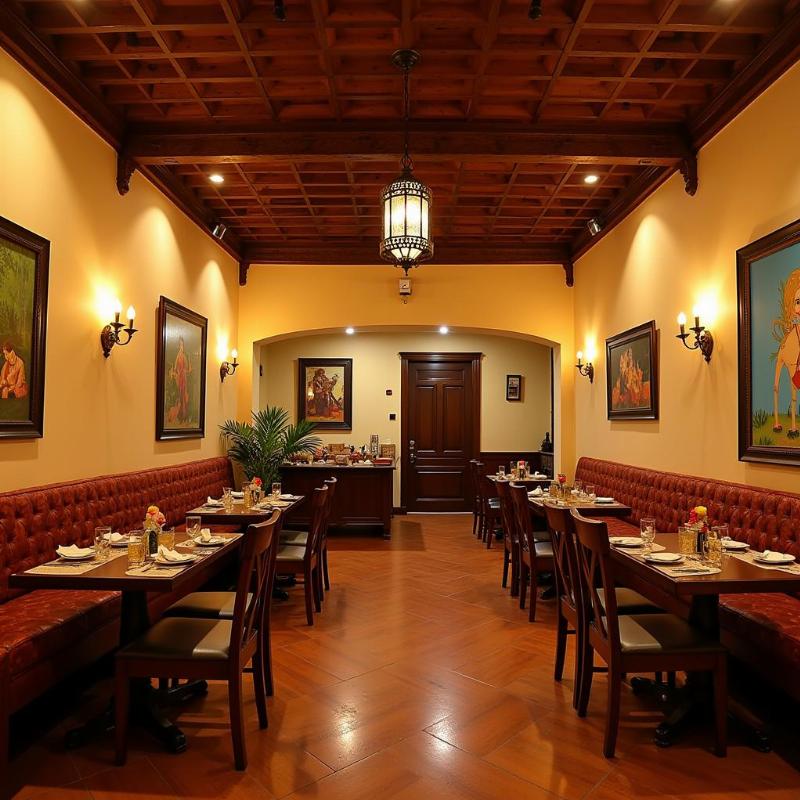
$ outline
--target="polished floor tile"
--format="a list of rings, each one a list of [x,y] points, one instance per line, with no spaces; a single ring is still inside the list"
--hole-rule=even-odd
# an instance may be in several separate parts
[[[301,587],[290,590],[290,600],[274,603],[273,639],[276,694],[269,701],[269,729],[259,730],[250,677],[245,678],[245,710],[249,767],[243,774],[233,770],[225,685],[211,683],[208,694],[184,705],[177,721],[188,736],[188,751],[178,756],[166,754],[141,731],[132,731],[128,765],[115,768],[110,736],[68,753],[63,747],[63,733],[79,719],[55,719],[38,741],[19,755],[10,766],[17,800],[277,800],[490,800],[513,797],[517,800],[621,800],[660,798],[667,800],[797,800],[800,775],[776,754],[761,754],[734,740],[728,760],[718,760],[709,753],[710,731],[693,731],[668,751],[656,749],[651,739],[660,716],[654,707],[625,689],[617,757],[609,761],[601,756],[606,680],[598,674],[586,720],[577,718],[572,708],[572,640],[561,684],[553,680],[554,603],[540,600],[535,624],[500,585],[502,550],[487,549],[470,535],[470,516],[396,517],[391,541],[369,536],[332,537],[330,544],[331,589],[313,627],[306,626]],[[80,713],[101,706],[111,687],[107,681],[93,687]]]

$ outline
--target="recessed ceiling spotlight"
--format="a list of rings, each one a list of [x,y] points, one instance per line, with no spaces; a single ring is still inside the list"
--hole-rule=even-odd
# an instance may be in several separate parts
[[[439,333],[443,335],[448,334],[449,330],[448,326],[442,324],[439,328]]]
[[[215,184],[220,184],[224,183],[224,178],[221,174],[217,173],[212,173],[209,177],[210,181]]]
[[[591,185],[597,183],[600,177],[596,174],[588,174],[584,176],[584,182]]]
[[[587,224],[587,227],[592,237],[596,236],[603,230],[603,226],[601,221],[597,218],[591,218]]]
[[[349,326],[345,329],[345,333],[348,335],[352,335],[355,333],[355,329],[351,326]]]

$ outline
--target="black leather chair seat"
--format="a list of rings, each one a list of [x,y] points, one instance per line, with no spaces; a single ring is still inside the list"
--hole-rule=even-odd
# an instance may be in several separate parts
[[[640,614],[620,616],[618,620],[622,652],[627,654],[690,653],[716,653],[725,652],[725,648],[716,640],[707,636],[675,615],[665,614]]]
[[[279,548],[277,555],[277,563],[290,561],[293,562],[302,562],[305,556],[306,550],[305,546],[285,545],[282,544]]]
[[[308,540],[308,531],[293,531],[285,531],[281,533],[280,540],[281,544],[301,546],[305,547]]]
[[[162,616],[166,617],[207,618],[233,620],[236,592],[214,591],[196,592],[185,596],[168,608]],[[248,594],[248,606],[252,599],[252,594]]]
[[[616,595],[618,613],[627,615],[636,614],[664,613],[663,609],[639,593],[631,589],[623,587],[617,587],[615,591]],[[605,609],[604,589],[598,589],[598,596]]]
[[[142,636],[119,651],[116,657],[123,659],[152,658],[163,659],[216,661],[228,659],[232,624],[229,620],[177,618],[167,618],[159,621]]]
[[[553,558],[554,556],[551,542],[547,541],[535,541],[534,543],[536,556],[543,558]]]

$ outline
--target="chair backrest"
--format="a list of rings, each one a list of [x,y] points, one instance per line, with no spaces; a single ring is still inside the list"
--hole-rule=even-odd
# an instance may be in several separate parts
[[[490,489],[490,482],[485,478],[488,473],[488,469],[485,463],[477,460],[474,467],[475,473],[475,487],[476,495],[480,498],[481,502],[485,502],[491,496]]]
[[[274,544],[277,540],[276,527],[281,514],[280,510],[274,510],[270,518],[263,522],[249,526],[244,536],[244,541],[241,548],[230,645],[231,656],[240,654],[254,639],[265,615],[266,594],[270,586],[270,576],[273,566],[275,549]],[[248,603],[248,597],[252,593],[252,598]]]
[[[471,483],[472,493],[477,499],[479,496],[479,492],[478,483],[479,477],[477,468],[479,463],[478,459],[472,459],[468,461],[469,467],[469,475]]]
[[[536,553],[535,548],[535,535],[526,486],[512,482],[509,486],[509,490],[516,522],[521,544],[530,552],[531,564],[535,564]]]
[[[323,526],[320,539],[320,543],[324,544],[327,539],[330,521],[338,480],[336,477],[332,476],[324,480],[324,484],[328,490],[324,513]]]
[[[545,501],[544,506],[551,538],[557,585],[560,599],[570,605],[577,613],[581,608],[582,601],[580,576],[577,564],[576,542],[575,529],[572,517],[567,508],[554,506]]]
[[[595,634],[592,644],[608,660],[619,648],[619,631],[615,588],[610,559],[610,546],[607,526],[605,522],[584,517],[575,509],[571,509],[571,513],[577,536],[577,559],[581,577],[584,609],[591,633]],[[598,590],[602,587],[604,595],[602,603]]]
[[[515,539],[519,537],[519,531],[518,527],[509,485],[507,481],[496,481],[497,495],[500,502],[502,524],[504,537],[509,544]]]
[[[309,534],[307,538],[306,547],[307,554],[317,552],[321,540],[324,534],[325,523],[327,508],[331,494],[327,481],[321,488],[317,488],[313,489],[312,502],[311,519],[309,529]]]

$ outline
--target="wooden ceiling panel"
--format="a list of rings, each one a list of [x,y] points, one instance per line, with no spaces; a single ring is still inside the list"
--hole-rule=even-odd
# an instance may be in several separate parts
[[[169,140],[159,149],[125,151],[198,220],[219,219],[227,223],[240,252],[253,243],[276,239],[304,254],[318,253],[309,239],[375,250],[379,223],[378,192],[399,173],[402,80],[388,58],[398,47],[415,47],[423,56],[411,79],[412,155],[416,152],[416,174],[433,188],[437,251],[457,253],[477,239],[516,260],[525,242],[557,243],[561,253],[587,248],[586,221],[597,215],[611,223],[691,156],[691,151],[798,57],[800,50],[800,4],[793,0],[543,0],[541,19],[528,20],[529,0],[285,0],[286,22],[277,21],[272,0],[11,0],[0,11],[0,42],[115,144],[137,140],[144,132]],[[208,182],[213,171],[226,179],[219,187]],[[583,182],[589,173],[599,176],[594,185]],[[270,136],[244,139],[257,130]],[[544,139],[527,141],[524,131]]]

